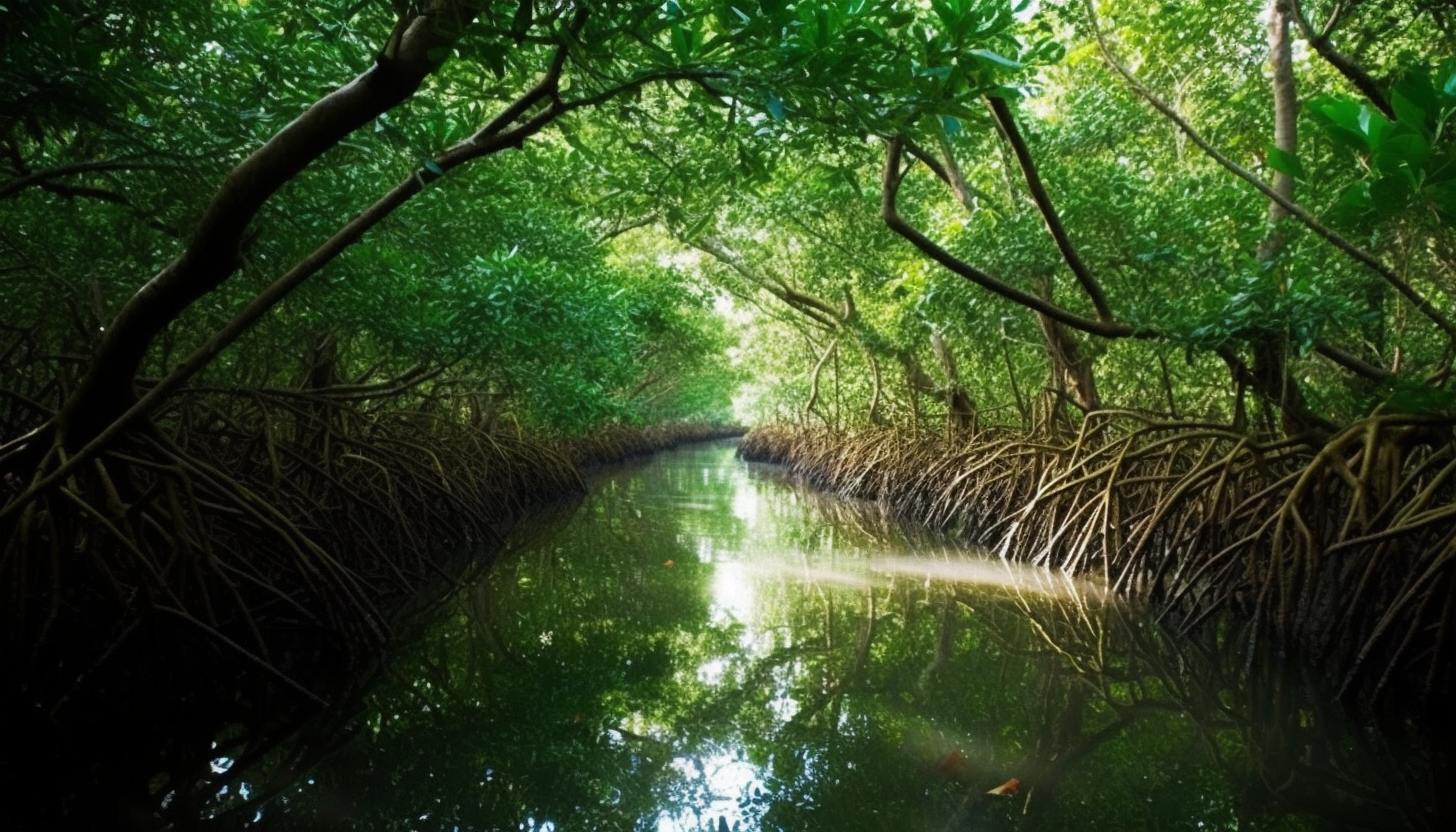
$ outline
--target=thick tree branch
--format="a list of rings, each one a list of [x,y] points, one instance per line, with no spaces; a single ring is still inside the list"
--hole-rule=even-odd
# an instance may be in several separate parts
[[[185,250],[129,299],[108,327],[88,373],[63,409],[59,422],[64,442],[86,445],[131,399],[131,385],[152,342],[185,308],[226,281],[238,269],[241,246],[248,226],[268,199],[312,162],[358,128],[412,96],[424,79],[439,66],[438,50],[450,45],[461,29],[474,20],[478,6],[463,0],[431,0],[414,16],[401,19],[376,64],[349,83],[323,97],[231,171],[211,201]]]
[[[1376,365],[1332,345],[1321,343],[1315,346],[1316,352],[1338,365],[1353,373],[1373,381],[1383,381],[1393,378],[1395,374],[1385,368]]]
[[[1011,147],[1035,203],[1063,258],[1092,302],[1099,321],[1106,323],[1114,320],[1104,292],[1098,280],[1081,258],[1061,221],[1053,203],[1041,180],[1034,160],[1005,99],[998,97],[986,97],[986,102],[1001,133]]]
[[[93,436],[53,472],[0,510],[0,519],[13,515],[39,494],[58,483],[151,412],[303,282],[327,265],[435,179],[468,162],[521,144],[567,112],[598,103],[665,77],[675,77],[676,72],[646,73],[610,89],[570,101],[562,101],[557,93],[569,50],[561,46],[542,80],[502,112],[523,119],[512,123],[499,116],[465,140],[433,159],[434,170],[425,167],[408,177],[254,297],[235,316],[128,407],[99,426]],[[545,104],[530,114],[532,105]]]
[[[924,254],[954,273],[995,294],[1075,329],[1105,338],[1158,337],[1158,332],[1117,322],[1085,318],[1010,284],[959,259],[914,228],[899,214],[896,203],[899,189],[905,173],[900,170],[904,144],[899,138],[887,140],[885,167],[882,184],[882,218],[890,229],[906,239]]]

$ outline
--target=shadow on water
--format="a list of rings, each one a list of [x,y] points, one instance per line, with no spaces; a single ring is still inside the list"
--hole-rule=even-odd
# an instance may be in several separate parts
[[[589,497],[513,547],[516,551],[420,621],[417,637],[350,714],[330,728],[355,738],[264,804],[268,764],[237,769],[209,812],[238,827],[311,830],[670,830],[1447,829],[1453,825],[1451,735],[1407,716],[1353,716],[1297,669],[1247,665],[1239,622],[1219,621],[1179,633],[1144,611],[1112,599],[1096,583],[983,558],[944,539],[895,525],[871,507],[817,496],[767,469],[735,462],[728,444],[682,450],[600,474]]]

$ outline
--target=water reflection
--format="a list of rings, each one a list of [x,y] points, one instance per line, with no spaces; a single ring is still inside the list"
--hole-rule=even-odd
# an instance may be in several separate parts
[[[1350,720],[1300,676],[1244,665],[1234,621],[1171,635],[1135,609],[1110,601],[1096,584],[988,559],[893,524],[869,507],[818,497],[733,460],[731,446],[719,445],[669,454],[604,476],[568,522],[529,543],[456,598],[399,660],[354,727],[362,735],[265,809],[253,824],[280,829],[838,830],[1227,829],[1449,828],[1450,747],[1406,720],[1377,728]]]

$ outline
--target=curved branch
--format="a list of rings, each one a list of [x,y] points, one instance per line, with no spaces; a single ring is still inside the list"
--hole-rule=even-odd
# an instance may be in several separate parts
[[[18,177],[0,186],[0,200],[9,198],[30,187],[43,186],[55,179],[97,172],[135,170],[159,170],[176,169],[177,165],[169,163],[115,159],[74,163]]]
[[[896,203],[899,189],[904,176],[900,169],[904,144],[897,138],[887,140],[886,159],[882,187],[882,218],[890,229],[906,239],[924,254],[954,273],[999,296],[1044,315],[1076,330],[1106,338],[1139,338],[1160,337],[1160,332],[1117,322],[1085,318],[1010,284],[959,259],[914,228],[899,214]]]
[[[837,349],[840,341],[837,336],[831,339],[816,363],[811,376],[810,394],[802,410],[802,419],[807,422],[808,417],[812,415],[820,397],[820,382],[823,370],[827,362]],[[827,424],[829,419],[825,419]]]
[[[409,98],[439,65],[437,50],[452,44],[458,27],[470,23],[478,13],[476,4],[455,0],[431,0],[427,10],[400,19],[375,64],[348,83],[322,97],[230,171],[210,201],[186,249],[129,298],[108,327],[87,373],[59,415],[62,434],[78,445],[88,443],[132,398],[131,385],[145,356],[155,339],[183,310],[230,278],[239,268],[240,252],[249,225],[275,193],[331,148],[365,124]]]
[[[1313,49],[1354,86],[1378,109],[1389,119],[1396,120],[1393,108],[1373,78],[1347,56],[1336,49],[1331,42],[1330,37],[1341,15],[1344,6],[1338,5],[1329,20],[1319,33],[1315,31],[1302,10],[1300,0],[1290,0],[1292,15],[1301,33]]]
[[[1114,318],[1100,283],[1082,259],[1071,241],[1041,180],[1034,160],[1027,145],[1016,124],[1013,114],[1004,98],[987,96],[985,100],[1002,135],[1011,146],[1032,197],[1059,251],[1093,304],[1100,322],[1112,322]]]

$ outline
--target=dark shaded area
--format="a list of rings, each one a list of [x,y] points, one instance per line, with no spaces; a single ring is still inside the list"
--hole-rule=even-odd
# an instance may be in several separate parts
[[[0,777],[27,800],[14,803],[9,820],[19,829],[164,829],[225,826],[252,815],[222,816],[217,799],[242,771],[266,767],[268,777],[251,785],[258,798],[281,791],[350,737],[362,698],[393,665],[395,648],[437,604],[503,551],[505,529],[555,501],[581,493],[582,483],[574,462],[616,459],[734,430],[683,425],[644,430],[615,429],[556,448],[498,437],[435,432],[435,445],[416,456],[345,444],[348,433],[335,429],[334,445],[346,449],[312,466],[300,455],[285,477],[269,477],[265,440],[291,451],[278,437],[217,442],[214,450],[245,485],[290,508],[306,550],[217,510],[206,518],[204,538],[170,537],[152,526],[149,550],[119,551],[110,539],[91,544],[84,525],[71,532],[78,550],[50,554],[53,573],[22,567],[47,564],[45,547],[4,564],[27,594],[27,608],[7,608],[3,661],[9,672],[0,690],[0,715],[6,727],[0,750]],[[147,581],[148,554],[156,554],[164,570]],[[388,447],[386,425],[376,420],[370,434]]]

